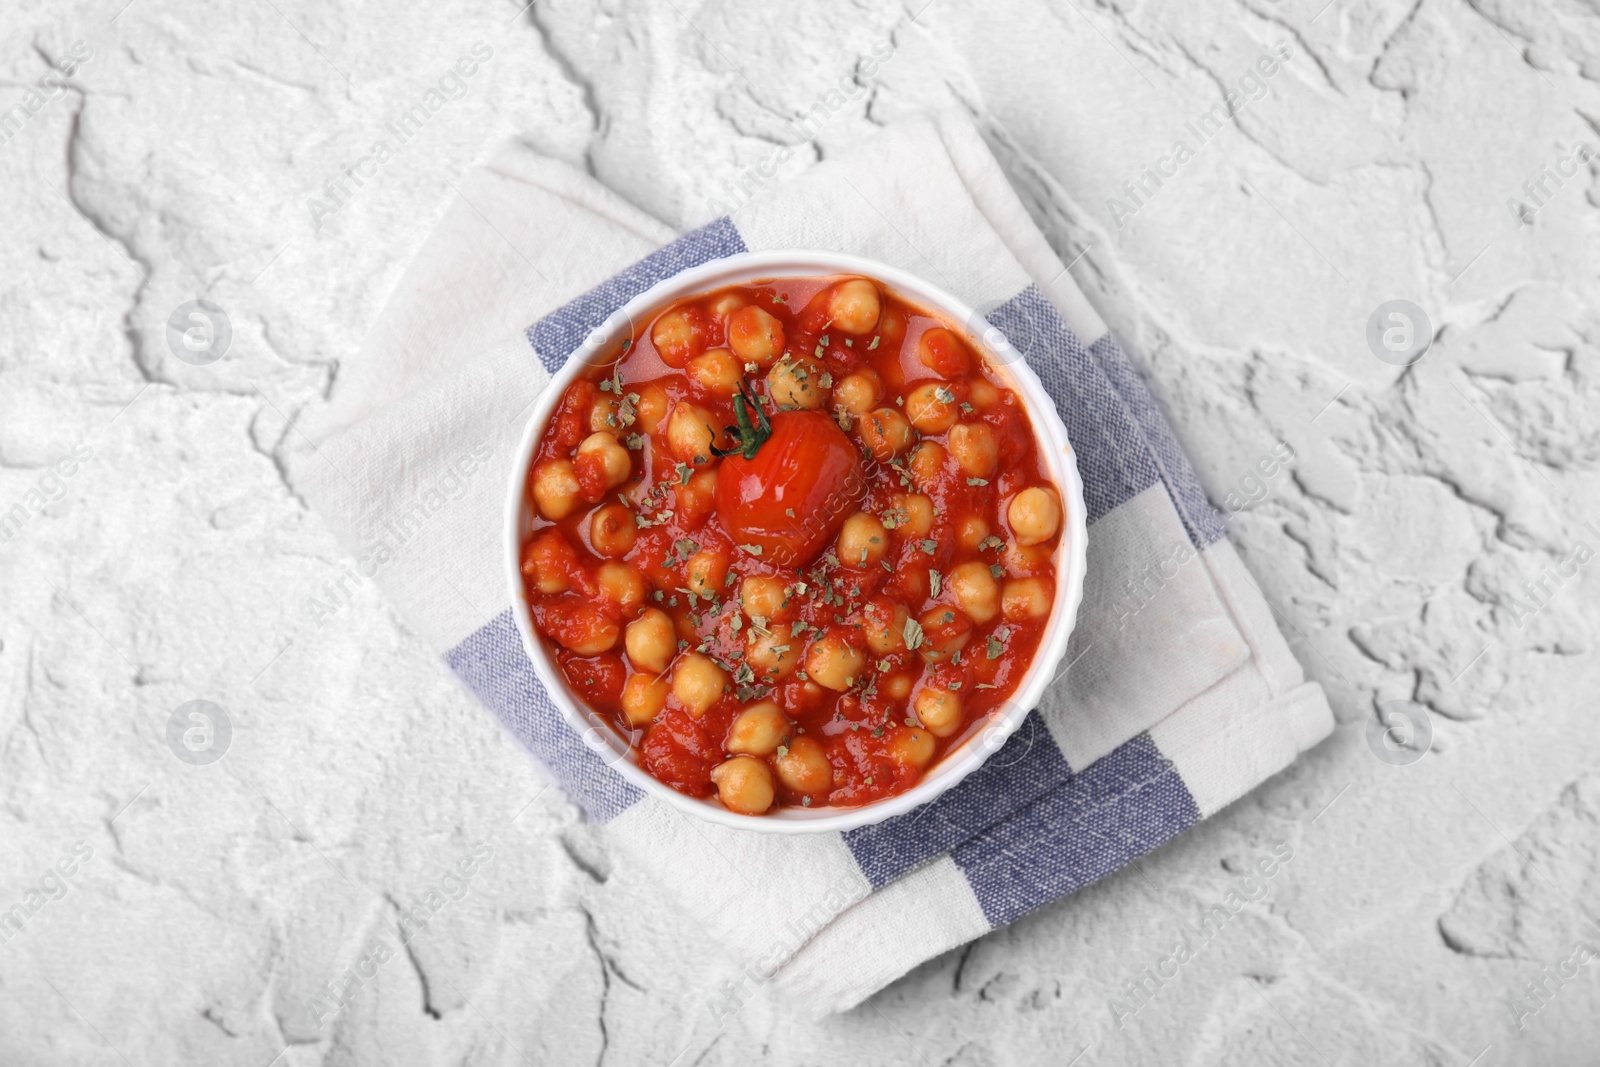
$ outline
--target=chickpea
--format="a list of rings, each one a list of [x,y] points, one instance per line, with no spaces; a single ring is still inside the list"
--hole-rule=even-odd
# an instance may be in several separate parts
[[[881,301],[876,285],[864,279],[852,279],[841,284],[834,289],[828,298],[828,311],[832,325],[847,333],[862,334],[870,332],[880,319]]]
[[[821,743],[810,737],[802,735],[793,738],[788,744],[787,751],[775,759],[778,777],[785,787],[795,792],[805,794],[815,794],[830,787],[833,779],[832,768]]]
[[[877,403],[881,395],[881,378],[870,368],[863,368],[848,375],[835,385],[832,400],[835,408],[857,416],[863,415]]]
[[[737,755],[712,769],[709,775],[718,790],[718,798],[726,808],[735,813],[755,815],[765,813],[774,801],[774,785],[771,770],[765,761],[746,755]]]
[[[626,554],[634,545],[638,529],[635,517],[630,509],[619,503],[612,503],[598,509],[590,516],[589,541],[596,553],[605,557],[616,558]]]
[[[889,741],[890,756],[898,762],[921,770],[931,762],[935,754],[935,738],[930,729],[917,730],[898,726],[893,732]]]
[[[650,675],[636,673],[629,678],[623,689],[621,700],[622,708],[630,724],[635,727],[641,727],[651,722],[664,706],[668,693],[668,686],[658,678]]]
[[[917,718],[926,730],[938,737],[949,737],[961,727],[962,703],[959,694],[940,688],[929,686],[919,692],[914,702],[913,709]]]
[[[949,428],[947,439],[950,452],[962,470],[970,477],[989,478],[995,473],[998,465],[998,445],[992,429],[988,425],[980,423],[961,423]]]
[[[552,634],[560,645],[581,656],[594,656],[608,651],[614,647],[621,631],[618,624],[592,607],[586,605],[577,608],[568,615],[561,627]]]
[[[682,368],[692,358],[700,353],[705,347],[705,340],[701,326],[702,314],[695,308],[674,308],[656,319],[651,328],[651,340],[664,363],[673,368]]]
[[[990,532],[989,524],[983,519],[976,515],[968,515],[963,518],[957,528],[957,544],[964,552],[972,552],[977,551],[979,544],[989,536]]]
[[[781,321],[758,306],[750,305],[732,313],[727,322],[728,345],[741,362],[753,362],[765,367],[782,352],[786,338]]]
[[[625,645],[629,661],[637,670],[659,675],[667,669],[676,651],[676,633],[672,619],[660,609],[649,608],[627,626],[625,633]]]
[[[865,605],[860,614],[863,633],[869,649],[875,654],[883,655],[904,649],[904,632],[908,614],[907,608],[902,604],[879,597]]]
[[[696,595],[702,597],[720,597],[724,587],[729,567],[729,558],[720,550],[702,549],[690,557],[686,564],[687,587]]]
[[[943,433],[955,423],[958,413],[957,401],[953,393],[944,382],[927,382],[914,388],[907,396],[905,406],[906,417],[915,428],[924,433]]]
[[[703,467],[692,474],[687,485],[679,483],[672,486],[675,497],[675,517],[687,529],[696,529],[704,523],[713,509],[717,476],[714,468]]]
[[[585,462],[597,462],[604,473],[606,489],[611,489],[627,481],[631,473],[632,461],[628,452],[612,433],[601,431],[590,435],[578,446],[577,455],[581,461],[586,457],[594,457]]]
[[[880,682],[880,690],[890,698],[897,701],[904,700],[909,696],[912,688],[912,679],[906,674],[896,674],[884,679]]]
[[[882,312],[877,328],[877,332],[887,347],[892,348],[900,343],[904,338],[907,324],[904,312],[892,305]]]
[[[669,401],[665,388],[659,384],[652,383],[641,387],[636,391],[639,398],[635,405],[636,424],[642,433],[654,434],[667,413]]]
[[[881,407],[872,411],[863,418],[857,430],[870,453],[880,461],[887,461],[907,448],[911,442],[911,429],[906,417],[895,409]]]
[[[1048,615],[1053,601],[1053,585],[1049,579],[1035,577],[1006,581],[1002,593],[1002,610],[1007,619],[1017,621],[1042,618]]]
[[[737,393],[742,377],[740,365],[736,362],[732,353],[726,347],[707,351],[689,362],[687,370],[690,377],[702,388],[715,396],[732,397]]]
[[[909,467],[912,479],[920,488],[932,488],[942,470],[948,454],[943,446],[931,441],[924,441],[913,450],[909,458]]]
[[[555,595],[570,589],[570,575],[578,567],[577,556],[561,532],[552,530],[540,535],[525,548],[521,570],[523,575],[532,580],[534,587],[543,595]]]
[[[825,370],[818,362],[806,357],[785,356],[772,367],[767,378],[769,395],[780,408],[797,409],[812,409],[821,407],[829,397],[830,387],[824,384]]]
[[[792,637],[786,629],[779,631],[770,631],[764,635],[749,630],[746,641],[745,660],[765,684],[775,682],[791,673],[797,665],[800,657],[800,643],[804,637]]]
[[[623,564],[608,561],[597,569],[597,580],[602,594],[627,612],[643,603],[647,592],[644,578],[637,570]]]
[[[842,691],[850,687],[860,677],[865,666],[865,657],[862,651],[847,643],[841,636],[831,634],[813,642],[806,655],[806,670],[809,678],[828,689]]]
[[[969,402],[976,408],[985,410],[1000,401],[1000,392],[996,387],[984,378],[976,376],[969,380]]]
[[[922,334],[918,344],[918,356],[923,365],[945,379],[954,379],[966,375],[970,369],[971,359],[967,346],[956,334],[944,327],[933,327]]]
[[[964,648],[971,636],[972,623],[962,610],[936,606],[923,614],[919,621],[924,638],[916,650],[925,661],[932,663],[943,663]]]
[[[934,510],[931,498],[922,494],[895,493],[891,498],[891,513],[896,520],[894,529],[904,537],[915,539],[924,539],[931,532],[934,516]]]
[[[590,409],[588,429],[592,432],[605,432],[614,436],[623,432],[619,415],[619,403],[617,399],[606,395],[601,395],[595,400]]]
[[[738,595],[741,609],[745,615],[753,619],[759,617],[770,621],[778,619],[785,610],[787,602],[784,584],[776,578],[761,576],[747,576],[740,582]]]
[[[1054,537],[1059,528],[1061,517],[1060,505],[1053,490],[1039,487],[1031,487],[1022,491],[1012,498],[1007,511],[1008,521],[1020,545],[1026,546],[1040,544]]]
[[[962,610],[976,623],[981,625],[993,619],[1000,612],[1000,589],[987,564],[979,561],[971,561],[957,565],[947,577],[947,584],[954,594]]]
[[[750,706],[740,713],[731,724],[724,747],[728,752],[759,756],[771,755],[778,748],[790,731],[792,725],[775,702],[768,700]]]
[[[706,655],[696,652],[690,652],[681,657],[673,673],[671,687],[673,696],[695,717],[701,716],[720,699],[728,681],[728,675]]]
[[[667,442],[671,451],[680,461],[697,466],[708,463],[711,458],[711,447],[715,439],[714,421],[712,415],[704,408],[697,405],[680,402],[673,407],[667,426]]]
[[[879,563],[887,550],[888,536],[881,520],[865,512],[857,512],[846,519],[837,538],[837,556],[845,566],[857,568]]]
[[[549,521],[558,521],[568,516],[578,506],[580,489],[571,461],[563,459],[555,459],[539,464],[534,471],[533,482],[533,493],[539,513]]]

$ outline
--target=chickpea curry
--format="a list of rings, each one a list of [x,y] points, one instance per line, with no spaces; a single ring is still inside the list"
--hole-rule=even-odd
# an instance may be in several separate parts
[[[596,366],[568,387],[538,445],[526,487],[534,519],[520,557],[530,614],[573,691],[629,740],[643,769],[673,789],[754,816],[782,806],[859,806],[905,791],[1012,696],[1034,656],[1054,601],[1055,553],[1064,519],[1023,404],[956,329],[867,278],[784,278],[721,289],[669,305],[622,345],[615,363]]]

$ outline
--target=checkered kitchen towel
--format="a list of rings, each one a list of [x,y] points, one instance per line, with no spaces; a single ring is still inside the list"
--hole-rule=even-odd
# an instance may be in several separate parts
[[[1150,393],[1031,222],[977,133],[964,117],[910,121],[753,198],[730,214],[678,238],[583,175],[516,145],[473,174],[401,284],[313,433],[320,449],[294,461],[304,491],[410,621],[604,830],[621,861],[634,863],[718,939],[739,966],[769,977],[787,1003],[821,1013],[846,1009],[916,965],[1105,876],[1248,792],[1333,728],[1321,688],[1306,682]],[[919,812],[847,833],[776,837],[709,825],[645,796],[610,769],[561,720],[523,653],[509,607],[500,543],[507,477],[528,407],[589,331],[625,301],[673,272],[741,251],[819,248],[873,257],[927,277],[983,309],[1023,353],[1057,403],[1077,453],[1089,514],[1088,583],[1064,673],[1019,731],[976,773]]]

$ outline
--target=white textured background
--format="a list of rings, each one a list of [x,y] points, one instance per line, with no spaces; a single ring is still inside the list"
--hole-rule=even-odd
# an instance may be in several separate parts
[[[0,907],[40,905],[0,950],[0,1064],[752,1063],[1068,1063],[1284,1064],[1589,1064],[1600,1060],[1600,961],[1511,1006],[1600,932],[1586,915],[1600,892],[1600,740],[1593,567],[1550,579],[1538,613],[1521,584],[1600,541],[1596,179],[1591,165],[1535,201],[1522,186],[1600,132],[1600,16],[1583,0],[1085,2],[829,0],[797,4],[556,0],[334,6],[301,0],[8,1],[0,10],[0,107],[10,108],[81,40],[94,54],[0,146],[0,511],[24,510],[0,551]],[[278,453],[327,392],[467,168],[510,135],[576,163],[674,227],[703,222],[723,184],[793,143],[786,172],[846,147],[899,115],[952,104],[972,112],[1057,252],[1146,369],[1218,506],[1280,438],[1299,454],[1231,528],[1310,674],[1327,687],[1341,726],[1334,738],[1230,811],[1106,882],[923,967],[846,1016],[806,1023],[759,996],[720,1026],[709,1006],[730,970],[602,849],[558,793],[368,587],[320,630],[305,605],[343,570],[343,554],[281,475]],[[1282,39],[1295,51],[1269,88],[1120,229],[1107,201]],[[1121,1027],[1110,1002],[1279,840],[1296,854],[1206,949]],[[307,203],[480,39],[494,55],[429,125],[316,229]],[[304,1006],[484,840],[495,850],[470,885],[322,1027]],[[198,296],[223,306],[234,330],[227,358],[199,369],[173,359],[163,329],[174,307]],[[1408,370],[1378,362],[1363,338],[1373,308],[1399,297],[1425,307],[1438,337]],[[1402,697],[1428,708],[1433,747],[1409,767],[1381,764],[1364,739],[1375,706]],[[168,716],[196,697],[224,706],[235,731],[221,762],[190,767],[167,748]],[[810,143],[787,125],[842,81],[853,90]],[[93,852],[51,901],[35,891],[79,840]],[[887,38],[896,51],[871,79],[857,58]],[[83,445],[93,454],[66,478],[47,467]]]

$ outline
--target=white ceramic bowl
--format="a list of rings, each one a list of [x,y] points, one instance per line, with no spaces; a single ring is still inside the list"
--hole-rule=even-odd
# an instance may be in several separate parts
[[[799,833],[848,830],[904,813],[933,800],[972,772],[1014,732],[1041,697],[1065,654],[1081,600],[1086,562],[1085,504],[1073,450],[1055,406],[1033,372],[1000,333],[963,301],[905,271],[862,257],[811,251],[738,254],[678,273],[637,296],[592,332],[535,403],[512,468],[505,517],[505,562],[514,614],[524,647],[540,678],[569,724],[610,766],[645,793],[710,822],[758,832]],[[1061,493],[1065,522],[1056,555],[1056,593],[1052,613],[1030,667],[1011,699],[935,764],[913,789],[858,808],[781,808],[761,817],[728,812],[717,800],[688,797],[652,777],[640,765],[626,740],[570,692],[557,663],[534,630],[520,572],[520,549],[533,520],[524,488],[535,447],[566,388],[584,369],[608,355],[636,323],[648,323],[656,311],[677,300],[723,287],[782,277],[860,275],[881,281],[902,297],[942,316],[953,328],[964,329],[971,346],[1021,395],[1039,442],[1043,466]]]

